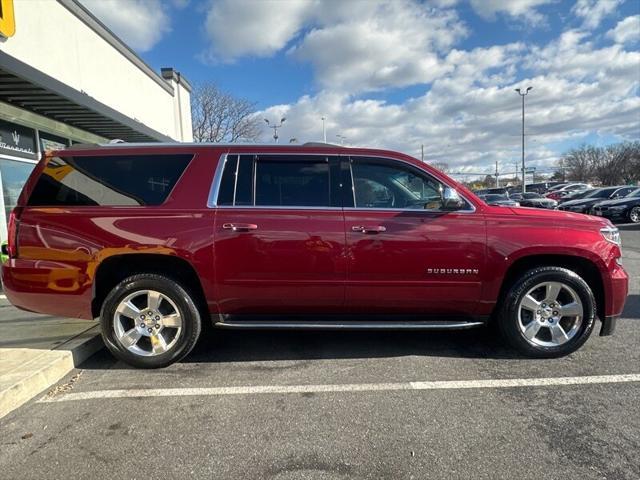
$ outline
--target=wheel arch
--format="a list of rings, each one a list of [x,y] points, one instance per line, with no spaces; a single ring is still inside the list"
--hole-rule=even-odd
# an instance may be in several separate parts
[[[99,317],[102,305],[108,294],[119,282],[132,275],[145,273],[160,274],[178,282],[192,294],[199,309],[204,313],[208,312],[206,299],[200,279],[194,266],[186,259],[173,255],[153,253],[128,253],[108,257],[99,264],[96,270],[93,283],[93,292],[91,304],[91,311],[94,318]]]
[[[596,263],[590,259],[583,256],[563,254],[534,254],[520,257],[511,263],[504,275],[498,296],[498,301],[494,310],[494,314],[500,310],[502,302],[509,290],[517,279],[521,277],[525,272],[540,267],[558,267],[565,268],[574,272],[584,279],[592,291],[596,300],[597,316],[602,320],[605,316],[605,295],[603,279],[600,269]]]

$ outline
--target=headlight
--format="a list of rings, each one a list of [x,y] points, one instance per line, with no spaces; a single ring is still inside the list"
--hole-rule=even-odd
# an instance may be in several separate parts
[[[608,208],[610,209],[608,210],[621,211],[626,210],[627,206],[612,206]]]
[[[605,240],[606,240],[621,247],[621,239],[618,228],[611,226],[606,226],[608,227],[601,228],[600,231]]]

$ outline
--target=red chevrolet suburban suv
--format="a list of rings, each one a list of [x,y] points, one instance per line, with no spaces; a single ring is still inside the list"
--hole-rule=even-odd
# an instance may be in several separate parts
[[[8,261],[1,268],[6,297],[19,308],[46,314],[89,319],[100,318],[104,342],[116,357],[134,366],[149,368],[167,366],[188,354],[198,339],[203,322],[211,320],[215,327],[242,329],[467,329],[495,322],[507,342],[528,357],[557,357],[577,350],[591,334],[597,316],[602,322],[600,335],[611,335],[627,296],[628,277],[621,265],[620,234],[608,220],[579,214],[538,209],[488,206],[461,184],[414,158],[396,152],[318,144],[294,145],[118,144],[75,147],[45,155],[30,177],[9,220]]]

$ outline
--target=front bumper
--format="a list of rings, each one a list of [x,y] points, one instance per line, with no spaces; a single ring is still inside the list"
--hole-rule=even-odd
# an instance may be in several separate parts
[[[626,220],[627,210],[617,210],[608,209],[604,210],[598,209],[594,209],[593,215],[604,217],[612,221],[624,220],[625,218]]]
[[[615,262],[608,274],[603,278],[605,299],[604,311],[601,313],[600,317],[603,323],[600,334],[602,336],[611,335],[615,329],[616,319],[622,314],[627,299],[629,288],[629,278],[626,272],[622,266]]]
[[[572,212],[575,213],[586,213],[588,210],[588,208],[584,206],[575,206],[563,207],[561,204],[558,208],[559,210]]]
[[[599,335],[602,336],[609,336],[614,334],[619,316],[615,315],[613,316],[607,316],[602,319],[602,324]]]

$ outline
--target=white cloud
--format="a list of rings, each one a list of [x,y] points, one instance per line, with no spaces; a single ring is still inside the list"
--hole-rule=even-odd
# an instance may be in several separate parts
[[[317,5],[315,0],[304,2],[293,0],[267,0],[251,1],[219,0],[211,4],[207,14],[205,27],[211,43],[210,49],[205,56],[212,60],[219,59],[228,61],[244,55],[269,56],[283,48],[297,33],[308,19],[310,14]]]
[[[505,14],[514,17],[521,17],[528,20],[533,23],[538,23],[543,19],[542,15],[536,11],[536,7],[555,2],[555,0],[469,0],[472,7],[483,18],[491,20],[495,19],[497,14]]]
[[[211,4],[207,14],[206,30],[212,45],[204,58],[211,60],[231,61],[244,55],[269,56],[291,44],[289,54],[298,60],[312,64],[319,84],[351,93],[418,84],[426,84],[446,73],[448,68],[443,62],[441,53],[450,48],[467,32],[454,11],[435,9],[416,0],[354,0],[347,2],[338,0],[282,1],[263,1],[247,3],[233,0],[221,0]]]
[[[612,39],[617,43],[632,43],[640,41],[640,15],[634,15],[626,18],[621,21],[612,29],[607,33],[607,37]]]
[[[640,98],[637,94],[640,84],[640,52],[624,50],[622,46],[595,48],[582,33],[570,30],[545,46],[529,49],[520,43],[470,50],[454,50],[443,60],[448,72],[432,82],[430,89],[422,95],[398,104],[387,103],[383,100],[362,99],[327,89],[314,96],[304,96],[292,104],[272,106],[259,114],[271,118],[288,117],[281,131],[281,139],[297,138],[300,142],[321,140],[322,131],[321,115],[327,118],[328,141],[338,142],[337,134],[347,137],[347,144],[396,149],[418,157],[423,143],[428,160],[448,163],[456,171],[490,171],[497,159],[502,170],[514,170],[520,154],[520,98],[514,91],[515,87],[532,85],[534,89],[527,98],[527,130],[531,135],[527,141],[527,160],[540,170],[552,166],[559,154],[549,145],[595,133],[623,138],[639,138]],[[515,67],[523,56],[530,58],[526,66],[533,76],[517,80]],[[269,141],[269,133],[265,131],[265,141]]]
[[[366,11],[360,11],[358,15],[344,15],[333,23],[317,27],[308,33],[301,42],[289,52],[297,58],[312,63],[318,80],[324,86],[349,92],[356,92],[429,83],[447,73],[450,67],[444,63],[440,53],[446,51],[467,32],[454,13],[435,11],[415,2],[390,2],[368,3]]]
[[[267,56],[286,49],[290,58],[311,64],[321,91],[314,95],[306,95],[289,104],[271,106],[257,115],[276,119],[286,115],[287,121],[279,131],[282,141],[294,138],[301,142],[322,139],[322,116],[326,116],[327,140],[337,142],[337,134],[347,137],[346,144],[396,149],[417,156],[423,143],[428,160],[446,162],[457,170],[489,170],[497,159],[504,168],[512,168],[520,155],[520,99],[513,88],[531,85],[535,88],[527,98],[528,162],[541,168],[550,166],[559,156],[553,144],[594,134],[626,138],[640,138],[640,52],[628,47],[633,40],[633,21],[625,19],[607,34],[617,43],[601,47],[584,28],[569,30],[543,45],[521,42],[464,49],[460,41],[470,33],[453,8],[463,0],[378,0],[279,2],[275,13],[261,1],[246,9],[246,2],[219,0],[208,11],[207,29],[212,42],[211,59],[232,60],[244,55]],[[534,23],[544,20],[540,7],[555,0],[468,0],[472,8],[487,20],[502,16]],[[609,3],[592,2],[590,11],[579,1],[573,11],[587,25],[599,24],[603,17],[613,12]],[[413,97],[395,104],[366,93],[418,85],[424,86]],[[269,141],[271,133],[265,128],[264,141]]]
[[[458,4],[460,0],[428,0],[430,4],[436,7],[441,8],[449,8],[454,6]]]
[[[619,5],[623,3],[623,0],[578,0],[572,9],[572,12],[577,16],[583,19],[583,28],[592,29],[596,28],[605,17],[613,13]]]
[[[81,0],[82,4],[129,46],[137,51],[144,52],[154,47],[170,29],[170,19],[161,0]]]
[[[622,46],[617,44],[609,47],[595,48],[593,44],[587,40],[587,34],[573,30],[563,33],[557,41],[551,43],[543,48],[533,47],[533,55],[527,60],[527,66],[538,71],[557,75],[569,79],[594,82],[605,82],[612,74],[618,77],[623,77],[631,81],[628,86],[632,85],[640,80],[640,52],[624,50]],[[624,87],[619,93],[627,93],[629,87]]]

